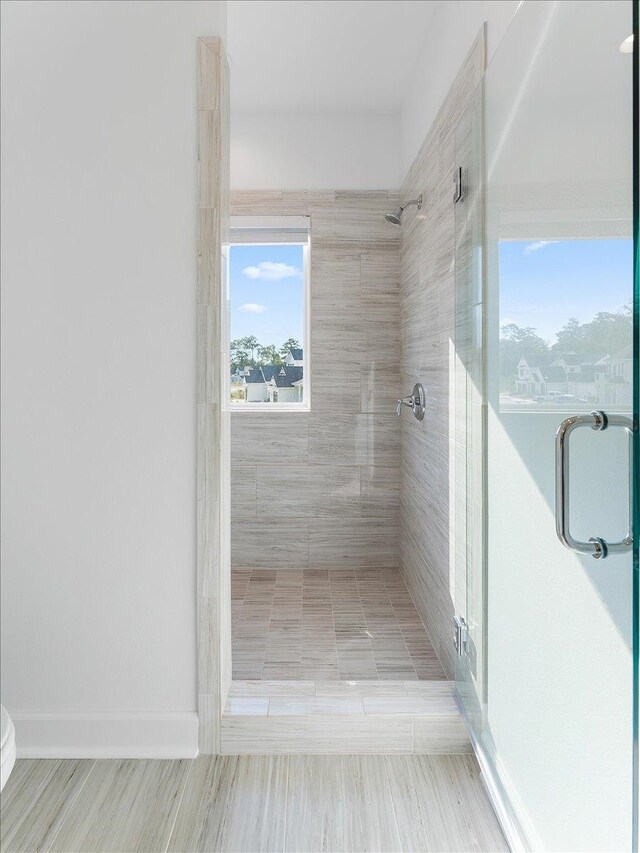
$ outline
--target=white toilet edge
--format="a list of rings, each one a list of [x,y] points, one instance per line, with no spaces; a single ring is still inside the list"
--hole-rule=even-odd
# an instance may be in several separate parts
[[[16,748],[15,739],[11,739],[3,749],[2,760],[0,766],[0,791],[3,789],[10,775],[16,760]]]
[[[16,756],[15,728],[13,722],[4,708],[2,706],[2,720],[4,729],[2,732],[2,744],[0,748],[0,792],[4,787],[15,764]]]

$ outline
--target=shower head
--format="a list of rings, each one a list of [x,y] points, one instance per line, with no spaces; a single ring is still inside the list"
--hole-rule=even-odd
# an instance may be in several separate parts
[[[406,208],[412,206],[416,206],[420,210],[422,206],[422,195],[419,195],[417,198],[409,201],[394,211],[390,213],[385,214],[386,221],[393,225],[397,226],[401,225],[403,213]]]

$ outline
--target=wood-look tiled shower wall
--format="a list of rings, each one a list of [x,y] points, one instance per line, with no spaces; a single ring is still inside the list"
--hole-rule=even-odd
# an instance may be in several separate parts
[[[456,544],[464,550],[466,532],[459,523],[465,519],[456,509],[464,499],[464,469],[466,449],[465,405],[456,405],[454,367],[456,285],[466,287],[466,277],[456,274],[456,236],[452,178],[456,166],[455,135],[463,117],[467,116],[484,69],[484,28],[479,34],[448,93],[402,187],[403,200],[423,193],[424,204],[419,216],[409,210],[402,227],[401,252],[401,388],[408,389],[419,380],[427,389],[427,413],[423,422],[402,417],[401,454],[400,565],[406,583],[448,677],[454,674],[453,618],[455,593],[465,586],[464,559],[455,559]],[[459,250],[458,263],[469,262]]]
[[[292,569],[318,568],[397,567],[399,563],[400,425],[394,409],[400,392],[400,279],[399,230],[385,222],[384,213],[398,205],[396,192],[232,192],[230,213],[238,215],[311,215],[311,412],[233,412],[231,425],[232,565],[237,568]]]

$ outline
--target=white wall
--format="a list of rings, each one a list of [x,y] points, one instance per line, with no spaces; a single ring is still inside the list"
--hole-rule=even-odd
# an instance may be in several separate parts
[[[11,713],[71,714],[133,711],[194,722],[196,705],[195,526],[195,295],[196,37],[223,34],[225,10],[222,2],[83,2],[20,2],[2,4],[2,441],[2,655],[3,701]],[[18,718],[18,746],[38,749],[38,744],[22,742]]]
[[[407,87],[407,93],[402,105],[400,120],[400,134],[402,146],[400,167],[403,179],[411,165],[469,49],[483,22],[487,21],[487,53],[490,60],[520,4],[521,0],[441,0],[437,4],[426,38]]]
[[[422,143],[451,84],[483,22],[487,21],[488,57],[492,56],[520,4],[519,0],[443,0],[436,3],[425,41],[416,58],[415,65],[406,82],[404,98],[397,111],[381,114],[370,112],[344,112],[340,113],[287,111],[280,114],[237,111],[232,114],[231,189],[364,189],[395,188],[401,185]]]
[[[233,113],[231,128],[231,189],[362,189],[394,188],[400,185],[400,158],[397,115],[390,114],[310,113]]]

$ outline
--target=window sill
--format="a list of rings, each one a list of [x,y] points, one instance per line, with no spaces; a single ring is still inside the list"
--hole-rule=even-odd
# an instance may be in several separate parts
[[[238,412],[249,412],[253,413],[257,412],[278,413],[291,413],[295,412],[302,413],[310,413],[310,405],[306,403],[239,403],[237,404],[227,404],[226,410],[233,413]]]

